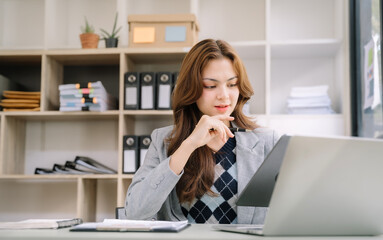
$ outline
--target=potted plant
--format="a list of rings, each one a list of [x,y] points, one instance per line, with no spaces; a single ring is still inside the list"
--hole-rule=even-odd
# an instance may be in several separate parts
[[[99,35],[94,33],[94,27],[88,23],[86,16],[85,19],[85,26],[82,26],[81,28],[82,34],[80,34],[80,38],[82,46],[82,48],[97,48],[98,46],[99,39]]]
[[[106,41],[105,42],[106,48],[118,47],[118,37],[117,35],[120,30],[121,30],[121,25],[117,30],[116,27],[118,15],[118,13],[116,13],[115,19],[113,27],[112,32],[110,33],[103,29],[100,29],[103,38],[101,39]]]

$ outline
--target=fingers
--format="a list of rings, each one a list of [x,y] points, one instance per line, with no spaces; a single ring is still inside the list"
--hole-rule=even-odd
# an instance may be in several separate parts
[[[232,121],[234,120],[234,117],[229,116],[225,115],[215,115],[217,116],[210,117],[204,116],[205,120],[206,120],[210,122],[211,126],[211,130],[215,132],[214,133],[219,134],[221,139],[224,141],[222,142],[226,142],[227,136],[232,137],[230,138],[234,137],[234,134],[230,131],[229,127],[223,122]],[[214,120],[213,121],[209,121],[210,120]]]
[[[234,117],[225,115],[217,115],[212,117],[213,118],[215,118],[222,121],[233,121],[234,119]]]

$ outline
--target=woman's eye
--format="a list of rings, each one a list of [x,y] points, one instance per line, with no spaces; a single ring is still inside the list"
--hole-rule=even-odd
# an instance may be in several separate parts
[[[204,88],[211,89],[215,88],[215,86],[204,86]]]
[[[233,83],[235,84],[229,84],[229,87],[233,87],[237,86],[237,83]]]

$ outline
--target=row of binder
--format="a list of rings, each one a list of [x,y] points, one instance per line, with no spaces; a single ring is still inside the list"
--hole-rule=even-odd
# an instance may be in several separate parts
[[[139,136],[135,135],[125,135],[123,138],[123,173],[135,173],[139,167],[143,164],[144,160],[150,144],[151,144],[151,136],[149,135],[143,135]]]
[[[35,174],[115,174],[118,172],[114,170],[89,157],[81,156],[76,156],[74,161],[66,161],[65,165],[58,164],[54,164],[53,169],[41,168],[35,168]]]
[[[178,77],[178,72],[127,72],[124,76],[124,109],[136,110],[139,109],[147,109],[145,110],[155,109],[162,110],[171,109],[171,97],[174,86]]]

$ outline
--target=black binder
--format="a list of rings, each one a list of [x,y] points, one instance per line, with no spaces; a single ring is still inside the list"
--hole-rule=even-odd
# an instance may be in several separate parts
[[[139,156],[139,167],[144,163],[145,157],[149,147],[151,143],[151,136],[149,135],[141,135],[143,136],[139,136],[139,151],[140,149]]]
[[[35,170],[34,174],[55,174],[55,172],[50,169],[42,168],[35,168]]]
[[[156,109],[171,109],[171,96],[172,92],[173,74],[170,72],[158,72],[157,75],[157,92]]]
[[[138,141],[138,137],[134,135],[125,135],[123,138],[123,173],[134,173],[138,168],[139,155],[138,146],[139,146]]]
[[[141,94],[140,105],[140,109],[155,109],[156,103],[155,104],[156,98],[156,73],[154,72],[143,72],[140,74]]]
[[[88,171],[93,171],[97,173],[110,174],[114,174],[118,172],[113,169],[112,169],[93,159],[89,157],[81,156],[76,156],[74,162],[76,164],[76,168],[80,170],[83,169],[90,170]]]
[[[139,109],[140,93],[140,82],[139,73],[137,72],[126,72],[124,76],[124,109]]]

